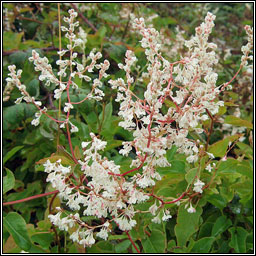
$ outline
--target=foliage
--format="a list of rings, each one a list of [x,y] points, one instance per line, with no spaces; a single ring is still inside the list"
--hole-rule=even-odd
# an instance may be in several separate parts
[[[218,75],[217,85],[221,85],[231,80],[240,68],[241,46],[246,44],[246,33],[243,29],[244,25],[252,25],[252,4],[236,3],[122,3],[97,3],[61,4],[60,14],[62,18],[69,15],[68,10],[73,8],[79,12],[78,19],[86,35],[85,44],[77,49],[79,64],[88,65],[88,57],[94,49],[102,54],[101,60],[109,60],[108,78],[102,75],[102,97],[96,94],[89,100],[83,101],[91,91],[92,82],[73,77],[78,90],[70,88],[70,96],[64,89],[61,96],[61,109],[67,107],[64,102],[84,102],[60,113],[59,101],[55,98],[57,86],[52,82],[48,87],[43,79],[38,79],[38,73],[29,59],[31,55],[35,58],[47,57],[55,75],[59,72],[59,67],[56,63],[59,59],[59,38],[58,7],[56,3],[4,3],[3,64],[3,77],[7,79],[9,71],[7,66],[15,64],[17,69],[22,69],[21,83],[26,85],[27,93],[48,108],[47,113],[52,119],[44,115],[40,116],[40,124],[34,128],[31,124],[38,110],[36,104],[14,103],[21,95],[18,87],[5,85],[3,96],[3,202],[19,200],[41,194],[52,195],[51,198],[41,197],[18,204],[6,204],[3,209],[3,239],[4,253],[18,253],[22,250],[33,253],[137,253],[136,248],[143,253],[253,253],[253,165],[252,132],[253,126],[252,67],[246,65],[232,82],[232,90],[222,90],[215,102],[224,101],[215,114],[208,113],[207,120],[199,120],[198,128],[203,129],[203,133],[198,133],[190,126],[186,139],[204,147],[198,161],[189,162],[185,153],[180,151],[177,145],[171,145],[165,153],[167,165],[155,167],[161,178],[152,186],[143,190],[151,198],[133,206],[137,213],[134,217],[136,224],[131,230],[123,230],[116,221],[111,221],[111,231],[106,240],[95,236],[96,242],[90,247],[86,248],[77,242],[73,242],[70,235],[75,231],[74,227],[64,231],[49,220],[48,215],[57,213],[56,208],[62,208],[70,214],[71,210],[54,192],[54,187],[47,182],[48,175],[45,171],[45,162],[53,164],[60,159],[63,166],[71,166],[75,179],[83,176],[77,160],[83,161],[84,153],[87,147],[81,147],[81,143],[95,140],[91,133],[107,143],[100,156],[120,166],[120,176],[124,174],[130,182],[142,170],[145,159],[137,170],[130,172],[130,166],[137,156],[137,149],[133,148],[126,157],[118,152],[123,149],[124,142],[134,141],[134,133],[119,125],[123,120],[119,113],[120,104],[115,100],[118,96],[119,91],[110,87],[109,80],[127,79],[127,73],[118,63],[125,63],[127,51],[133,51],[137,59],[136,66],[131,68],[130,74],[134,79],[129,88],[135,98],[143,99],[149,81],[147,77],[142,78],[142,74],[147,71],[149,61],[140,42],[141,38],[132,26],[132,18],[128,15],[132,13],[137,17],[144,17],[147,25],[159,31],[162,42],[162,56],[172,63],[186,55],[188,48],[183,44],[194,35],[194,29],[201,24],[209,10],[216,15],[214,28],[209,41],[217,44],[216,55],[219,61],[215,68]],[[67,112],[72,126],[79,128],[77,132],[69,135],[68,129],[60,129],[54,119],[64,122]],[[176,110],[175,100],[166,97],[160,113],[166,116],[170,109]],[[82,216],[81,221],[92,227],[103,223],[94,216]],[[148,210],[157,200],[159,209],[155,218],[159,218],[160,223],[152,222],[152,214]],[[69,41],[62,31],[61,44],[64,50]],[[94,71],[87,75],[93,81],[98,78],[98,71]],[[173,130],[178,124],[170,121],[169,125]],[[64,53],[62,58],[69,58],[69,53]],[[165,214],[170,217],[164,222]],[[64,83],[68,84],[68,80],[63,78]],[[196,179],[200,181],[196,187]]]

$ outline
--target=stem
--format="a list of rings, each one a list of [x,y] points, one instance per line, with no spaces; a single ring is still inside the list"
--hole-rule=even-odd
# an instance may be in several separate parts
[[[58,15],[59,31],[59,51],[61,51],[61,26],[60,9],[60,3],[56,4],[58,5]],[[61,111],[61,97],[59,98],[58,115],[58,119],[60,119]],[[58,126],[57,141],[57,149],[59,145],[60,131],[60,126]],[[61,74],[59,78],[60,83],[60,85],[62,81],[61,78]],[[60,56],[59,54],[59,60],[63,59],[62,58],[61,54]]]
[[[38,23],[41,24],[48,24],[41,21],[30,18],[25,17],[21,16],[17,16],[16,18],[21,20],[25,20]]]
[[[73,9],[75,9],[78,14],[82,19],[82,20],[86,23],[92,28],[94,32],[97,32],[97,28],[84,16],[81,12],[79,12],[78,8],[73,4],[71,2],[70,6],[71,5]]]
[[[128,231],[125,231],[125,232],[127,235],[133,246],[138,253],[141,253],[137,247],[136,246],[130,235]]]
[[[69,145],[70,149],[73,159],[74,160],[77,165],[78,163],[78,162],[74,154],[73,148],[72,144],[71,139],[69,128],[68,122],[67,124],[66,122],[66,127],[68,138]]]
[[[99,133],[100,133],[102,128],[105,117],[105,107],[106,107],[105,103],[103,103],[102,116],[102,120],[99,124],[98,134]]]
[[[172,201],[166,202],[163,203],[166,204],[171,204],[177,202],[183,198],[183,197],[187,195],[187,192],[184,192],[180,197]]]
[[[210,130],[208,135],[207,140],[205,147],[205,151],[207,151],[210,139],[210,137],[213,131],[213,126],[214,120],[212,116],[208,110],[207,108],[206,111],[209,116],[211,120],[211,125]]]
[[[129,14],[128,20],[126,24],[126,26],[123,34],[121,40],[123,41],[125,37],[125,36],[127,33],[129,26],[130,20],[130,16]],[[132,14],[134,11],[135,7],[134,3],[131,11]]]
[[[22,199],[14,201],[7,202],[3,203],[3,206],[11,205],[24,202],[27,201],[28,201],[42,197],[49,196],[47,195],[56,194],[60,192],[57,190],[54,191],[45,193],[37,195]]]
[[[54,225],[55,224],[52,224],[52,228],[55,234],[55,238],[58,245],[58,251],[60,254],[61,250],[61,246],[58,235],[57,231]],[[54,213],[52,211],[52,206],[53,202],[57,195],[57,192],[52,198],[49,205],[49,212],[50,214]]]
[[[57,193],[55,193],[50,202],[49,207],[49,213],[52,214],[53,213],[52,210],[52,206],[53,202],[57,195]]]
[[[13,53],[23,51],[21,52],[25,52],[25,50],[12,50],[10,51],[4,51],[2,52],[2,56],[8,56],[12,54]],[[51,46],[51,47],[40,48],[41,51],[46,51],[44,52],[52,51],[56,51],[60,50],[56,47]]]
[[[69,145],[70,149],[73,159],[74,160],[77,165],[78,163],[78,162],[74,154],[73,147],[72,145],[70,133],[68,121],[66,124],[66,128],[67,132]],[[69,93],[69,89],[71,82],[71,77],[70,77],[68,82],[66,90],[67,92],[68,103],[70,103],[71,102]],[[67,113],[66,120],[70,119],[69,118],[70,112],[70,108]],[[72,55],[72,51],[70,55],[71,57]],[[71,72],[72,74],[72,70],[71,68]],[[71,44],[72,46],[72,41]],[[71,61],[72,63],[72,58]]]

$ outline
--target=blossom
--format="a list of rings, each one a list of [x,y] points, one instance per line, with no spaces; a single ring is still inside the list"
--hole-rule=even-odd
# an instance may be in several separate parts
[[[203,192],[202,187],[206,184],[198,179],[197,180],[195,184],[194,182],[194,186],[193,191],[201,193]]]
[[[197,162],[204,146],[197,141],[191,139],[191,131],[202,133],[201,123],[209,118],[209,111],[213,116],[225,102],[214,100],[222,89],[216,86],[218,79],[218,74],[214,72],[214,66],[219,62],[215,51],[218,45],[207,41],[214,26],[215,15],[208,12],[203,23],[195,29],[195,35],[186,42],[182,35],[184,33],[178,30],[177,38],[180,43],[175,49],[179,49],[184,42],[189,51],[178,61],[172,63],[162,55],[164,44],[168,44],[161,33],[146,23],[148,19],[131,17],[132,28],[140,37],[140,43],[145,52],[146,60],[146,68],[136,65],[138,59],[132,50],[126,50],[124,61],[117,66],[125,72],[125,77],[107,81],[117,93],[115,100],[120,106],[117,119],[118,125],[131,133],[131,138],[122,143],[123,147],[119,150],[119,154],[126,157],[132,154],[131,170],[121,173],[118,156],[109,161],[109,152],[103,153],[107,145],[107,141],[102,140],[101,134],[90,133],[91,141],[85,141],[81,142],[83,154],[76,167],[65,165],[60,159],[53,163],[51,157],[43,164],[47,177],[46,181],[51,183],[52,187],[58,190],[61,203],[69,207],[68,211],[56,207],[57,213],[49,215],[49,220],[61,230],[67,231],[74,228],[70,236],[71,240],[85,246],[92,246],[95,242],[95,236],[107,240],[111,228],[110,221],[115,221],[121,231],[129,231],[137,224],[135,218],[137,211],[134,205],[145,202],[153,197],[157,198],[153,193],[149,194],[147,188],[155,185],[162,178],[157,168],[171,166],[166,157],[169,150],[175,147],[178,153],[185,154],[187,163],[193,163]],[[63,17],[67,25],[61,28],[69,42],[65,49],[58,51],[59,56],[71,55],[66,60],[61,58],[56,62],[59,68],[57,75],[61,77],[70,76],[62,82],[55,76],[55,72],[46,57],[40,57],[39,53],[33,50],[29,60],[34,63],[35,70],[40,72],[39,79],[48,86],[52,84],[56,87],[54,91],[54,99],[60,99],[64,91],[68,98],[63,110],[67,113],[65,121],[60,121],[60,128],[71,127],[70,132],[77,132],[78,128],[69,121],[70,110],[74,108],[69,96],[69,88],[75,89],[77,94],[81,85],[75,80],[79,78],[87,82],[85,86],[92,87],[84,99],[100,101],[105,96],[103,88],[103,79],[108,77],[107,71],[110,66],[109,60],[98,61],[104,56],[94,48],[87,57],[83,54],[82,60],[78,62],[75,47],[80,47],[84,53],[87,35],[83,29],[79,28],[79,33],[75,33],[75,28],[79,26],[79,22],[74,20],[78,14],[75,10],[71,9],[68,17]],[[29,95],[24,84],[20,80],[22,71],[13,65],[8,67],[10,72],[6,80],[8,87],[16,86],[22,95],[14,102],[18,104],[23,100],[28,103],[33,103],[39,110],[30,124],[39,125],[41,115],[46,112],[46,108],[41,109],[42,103]],[[172,217],[169,211],[162,208],[156,202],[144,211],[152,214],[152,222],[157,223],[168,220]],[[249,39],[248,44],[242,47],[242,65],[246,65],[248,60],[253,58],[249,56],[252,46],[252,28],[245,26],[246,32]],[[106,220],[104,224],[83,222],[83,216],[90,216]],[[192,190],[197,193],[203,193],[204,182],[197,179]],[[133,89],[137,82],[142,83],[146,87],[144,93],[136,94],[137,90]],[[189,213],[197,212],[190,202],[185,207]],[[210,163],[204,168],[210,172],[216,167],[214,163]],[[166,111],[163,107],[167,99],[173,103]],[[214,159],[214,154],[206,152],[210,159]],[[176,56],[178,52],[173,48],[171,55]],[[183,199],[174,203],[178,205],[183,204]],[[237,110],[234,115],[239,116],[241,112]],[[78,212],[74,215],[70,214],[70,210]],[[93,73],[88,77],[85,72]]]
[[[101,228],[100,232],[99,232],[95,235],[105,240],[107,240],[108,236],[108,230],[107,229],[103,227],[104,228]]]
[[[173,217],[171,216],[169,210],[165,210],[162,218],[163,221],[167,221],[171,218]]]
[[[95,239],[94,239],[92,230],[88,230],[84,232],[79,232],[80,235],[85,237],[79,241],[79,244],[83,245],[84,247],[88,247],[86,246],[90,247],[95,243]]]
[[[155,215],[158,208],[157,204],[156,206],[156,201],[149,209],[150,213],[153,215]]]
[[[212,165],[210,164],[207,165],[205,169],[209,171],[210,173],[212,170],[212,168],[213,170],[216,165],[214,162]],[[224,161],[224,160],[223,159],[223,161]]]
[[[195,213],[196,211],[196,209],[192,207],[192,205],[190,205],[190,207],[187,209],[188,213]]]
[[[160,211],[157,216],[152,219],[151,221],[157,224],[160,224],[161,222]]]
[[[67,112],[71,111],[69,110],[72,109],[73,109],[73,105],[69,103],[65,103],[64,111]]]
[[[115,220],[119,227],[122,231],[128,231],[132,229],[132,226],[133,228],[136,224],[137,223],[136,220],[129,220],[125,217],[123,216],[119,218],[118,218]]]
[[[52,67],[49,63],[48,59],[45,57],[41,58],[38,53],[34,50],[32,50],[32,57],[29,58],[29,61],[33,62],[35,66],[35,70],[41,72],[41,75],[39,76],[39,80],[44,81],[46,81],[46,85],[49,86],[51,82],[57,85],[59,84],[59,80],[56,77],[53,72]]]

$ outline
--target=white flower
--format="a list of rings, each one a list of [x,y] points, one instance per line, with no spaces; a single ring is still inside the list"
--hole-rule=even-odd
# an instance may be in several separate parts
[[[101,232],[99,232],[95,235],[105,240],[107,240],[108,236],[108,232],[106,228],[103,227],[100,231]]]
[[[194,186],[193,191],[201,193],[203,192],[202,188],[205,184],[205,183],[201,181],[200,181],[198,178],[196,183],[194,183]]]
[[[160,224],[161,223],[160,212],[159,212],[157,216],[152,219],[151,221],[157,224]]]
[[[85,148],[92,142],[82,142],[81,146],[83,147],[81,148]]]
[[[192,205],[190,205],[190,207],[187,209],[188,213],[195,213],[196,211],[196,209],[192,207]]]
[[[209,171],[210,172],[211,172],[213,168],[212,167],[210,164],[206,166],[208,167],[204,168]]]
[[[69,103],[65,103],[64,111],[67,112],[71,109],[73,109],[73,105]]]
[[[86,246],[91,247],[95,242],[95,240],[93,236],[93,231],[89,231],[91,232],[87,235],[87,237],[81,240],[80,240],[79,244],[83,245],[85,248]]]
[[[167,221],[171,218],[173,217],[171,216],[169,211],[167,210],[166,209],[162,218],[163,221]]]
[[[79,242],[79,229],[78,229],[70,235],[70,239],[74,242],[80,243]]]
[[[126,231],[128,231],[132,229],[132,227],[134,227],[135,226],[137,222],[135,220],[131,220],[129,221],[126,217],[122,216],[122,217],[116,219],[116,222],[121,230]]]
[[[153,215],[155,215],[158,208],[157,203],[156,205],[156,201],[149,209],[150,213]]]
[[[227,156],[226,155],[220,160],[223,161],[227,161]]]
[[[79,131],[78,127],[74,126],[76,125],[71,124],[71,128],[70,132],[72,133],[77,132]]]
[[[43,165],[45,169],[45,172],[49,173],[53,171],[55,167],[55,164],[52,164],[49,159],[43,164]]]
[[[37,119],[33,119],[31,122],[32,125],[37,126],[38,126],[40,122],[39,123],[39,118],[35,118]]]
[[[212,160],[213,159],[216,157],[211,153],[207,152],[206,152]]]

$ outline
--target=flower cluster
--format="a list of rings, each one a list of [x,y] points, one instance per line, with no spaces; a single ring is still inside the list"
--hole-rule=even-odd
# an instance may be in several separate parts
[[[241,58],[241,65],[244,66],[248,65],[247,59],[252,60],[253,58],[252,54],[251,56],[250,54],[253,47],[253,29],[248,25],[247,25],[243,28],[245,28],[246,33],[248,37],[248,41],[247,45],[243,46],[242,47],[241,49],[243,53],[243,56]]]
[[[186,193],[168,203],[148,190],[163,178],[157,171],[157,167],[171,167],[166,158],[167,150],[175,146],[179,153],[184,153],[188,163],[195,163],[203,155],[210,159],[205,169],[211,172],[215,167],[215,163],[210,163],[215,156],[208,152],[202,151],[204,147],[201,142],[189,138],[189,132],[192,131],[198,134],[203,132],[201,122],[206,120],[218,112],[219,108],[225,102],[214,100],[223,89],[216,86],[218,76],[213,69],[218,62],[215,51],[217,45],[208,42],[209,36],[214,26],[215,17],[212,13],[208,12],[203,23],[196,30],[195,36],[184,43],[188,50],[185,57],[173,63],[162,56],[161,34],[151,26],[146,26],[144,19],[131,16],[133,30],[141,36],[141,45],[145,50],[145,55],[147,59],[147,70],[142,74],[141,81],[147,86],[142,99],[133,92],[136,81],[133,76],[133,70],[136,65],[137,59],[133,51],[127,49],[124,62],[118,64],[119,68],[125,71],[126,77],[108,81],[112,88],[117,91],[116,101],[120,103],[119,116],[122,120],[119,125],[133,134],[133,140],[123,142],[123,147],[118,151],[121,155],[128,156],[131,151],[135,151],[135,156],[130,165],[132,169],[125,172],[121,171],[119,165],[103,156],[102,152],[108,144],[94,133],[90,133],[91,140],[82,142],[83,157],[77,160],[73,151],[70,134],[79,130],[69,119],[75,105],[91,99],[98,101],[102,100],[105,95],[102,89],[102,79],[109,77],[107,71],[110,65],[109,61],[97,62],[102,58],[102,54],[94,49],[90,52],[87,58],[83,55],[82,63],[78,58],[77,47],[84,52],[87,34],[81,29],[77,35],[74,29],[80,25],[75,19],[78,13],[73,10],[69,10],[69,17],[63,17],[68,26],[60,27],[68,40],[67,49],[60,49],[58,53],[60,58],[56,63],[59,67],[59,71],[56,76],[46,57],[41,58],[36,51],[32,51],[32,57],[28,58],[35,64],[35,70],[41,72],[39,79],[47,85],[55,84],[54,99],[60,99],[64,91],[67,95],[67,100],[63,104],[63,111],[66,116],[65,120],[57,120],[46,114],[47,108],[41,108],[42,103],[29,95],[25,86],[20,82],[21,70],[16,71],[16,66],[9,66],[10,73],[7,79],[8,84],[17,86],[23,96],[16,100],[16,104],[24,100],[28,103],[33,103],[38,109],[32,124],[38,126],[41,115],[45,114],[58,123],[61,128],[66,128],[71,152],[76,165],[65,167],[60,159],[53,163],[48,159],[43,166],[48,174],[47,181],[51,183],[52,187],[59,191],[58,195],[70,211],[60,207],[56,208],[57,213],[49,215],[51,222],[62,230],[74,230],[70,237],[73,241],[85,246],[94,245],[96,236],[106,240],[112,229],[111,222],[115,223],[121,231],[130,231],[136,224],[135,216],[139,211],[135,205],[148,201],[151,197],[156,201],[144,212],[151,213],[153,222],[167,221],[172,217],[169,210],[165,209],[163,205],[174,203],[178,204],[186,202],[187,211],[192,214],[197,210],[192,206],[190,198],[182,199]],[[78,102],[72,102],[70,96],[71,86],[77,93],[80,87],[74,82],[75,78],[80,78],[84,82],[91,84],[91,90],[84,99]],[[242,65],[245,65],[252,48],[252,29],[246,25],[246,31],[249,37],[248,45],[243,48]],[[192,186],[194,192],[202,194],[206,184],[198,178]],[[93,224],[89,224],[84,221],[84,216],[93,216],[96,220]],[[167,100],[173,102],[165,114],[163,107]],[[88,73],[92,73],[98,70],[98,77],[94,78]],[[61,59],[65,54],[69,54],[69,59]],[[71,211],[77,211],[74,215]]]

